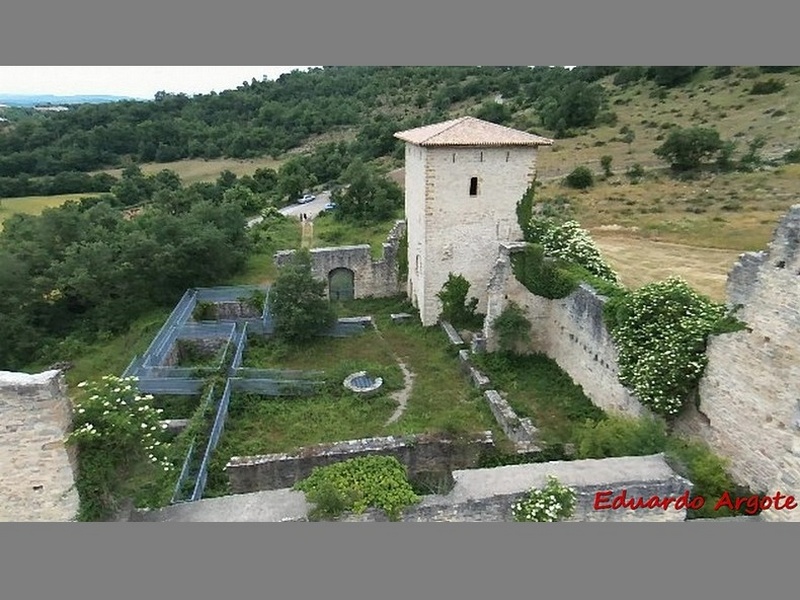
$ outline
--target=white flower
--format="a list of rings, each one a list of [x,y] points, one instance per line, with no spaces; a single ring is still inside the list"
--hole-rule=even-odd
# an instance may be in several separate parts
[[[82,388],[86,386],[87,384],[87,382],[85,381],[83,381],[79,383],[78,382],[77,387]]]

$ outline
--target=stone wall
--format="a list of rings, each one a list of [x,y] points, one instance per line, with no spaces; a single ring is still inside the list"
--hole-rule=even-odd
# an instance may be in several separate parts
[[[74,474],[76,470],[76,453],[65,446],[64,440],[71,427],[72,412],[63,375],[60,371],[48,371],[34,375],[0,371],[0,446],[3,456],[0,472],[0,521],[68,521],[76,518],[79,501],[74,485]]]
[[[354,275],[354,295],[356,299],[370,297],[391,297],[403,292],[406,287],[399,282],[399,267],[397,254],[401,239],[405,231],[405,221],[397,221],[383,244],[382,257],[376,260],[372,258],[371,250],[369,244],[311,249],[312,265],[312,272],[314,276],[328,283],[329,274],[336,268],[345,268],[351,270]],[[295,250],[287,250],[276,253],[275,264],[280,267],[290,262]]]
[[[600,510],[594,508],[596,493],[610,491],[611,499],[624,490],[628,498],[642,497],[645,501],[652,496],[677,498],[687,491],[691,493],[692,483],[676,474],[668,465],[662,455],[639,457],[610,458],[597,460],[563,461],[458,471],[454,472],[455,486],[447,495],[426,496],[418,505],[406,509],[400,520],[404,522],[504,522],[513,521],[512,506],[526,495],[532,487],[544,487],[548,474],[557,477],[561,483],[576,490],[576,509],[571,521],[580,522],[603,521],[638,521],[677,522],[686,520],[686,510],[673,508]],[[387,521],[381,511],[370,510],[361,515],[348,515],[341,520],[351,522]]]
[[[417,435],[398,437],[371,438],[346,441],[303,448],[292,454],[278,454],[244,457],[233,457],[225,467],[233,494],[292,487],[297,482],[309,476],[315,467],[320,467],[352,458],[376,455],[393,456],[406,466],[410,475],[422,472],[439,471],[449,471],[476,466],[482,451],[495,446],[490,432],[486,432],[480,437],[467,441],[456,441],[434,436]]]
[[[488,304],[483,333],[488,351],[497,350],[497,337],[491,325],[511,300],[522,308],[531,324],[529,350],[542,353],[553,359],[583,390],[593,403],[604,410],[622,412],[634,416],[645,415],[650,413],[618,379],[619,370],[617,350],[603,321],[604,298],[587,285],[582,285],[565,299],[552,300],[534,295],[518,282],[512,271],[511,254],[524,245],[518,244],[502,244],[488,287]]]
[[[729,305],[744,305],[738,315],[748,326],[748,330],[717,336],[711,340],[707,351],[709,362],[699,388],[699,409],[693,408],[679,420],[677,430],[704,438],[716,452],[730,460],[732,474],[739,482],[764,493],[773,494],[778,491],[800,497],[800,205],[795,205],[781,222],[767,251],[743,255],[731,271],[728,280]],[[765,520],[800,521],[800,511],[770,511],[762,513]]]
[[[612,498],[624,490],[628,498],[679,497],[686,492],[691,493],[692,483],[678,476],[668,465],[662,455],[532,464],[483,469],[458,470],[452,474],[456,485],[445,495],[424,496],[420,503],[405,510],[400,519],[405,522],[449,522],[512,521],[512,505],[524,496],[531,488],[545,485],[547,475],[554,475],[564,484],[576,489],[576,509],[571,521],[663,521],[681,522],[686,518],[686,510],[664,509],[642,509],[594,510],[595,494],[609,491]],[[132,511],[130,521],[165,522],[296,522],[307,521],[310,504],[306,501],[304,493],[285,488],[233,495],[177,505],[154,511]],[[343,515],[340,520],[346,522],[387,521],[386,516],[380,511],[371,509],[360,515]]]

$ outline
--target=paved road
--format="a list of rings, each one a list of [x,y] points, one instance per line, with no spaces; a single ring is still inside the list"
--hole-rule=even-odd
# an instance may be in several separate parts
[[[316,195],[316,199],[313,202],[305,204],[299,204],[295,203],[278,210],[283,215],[294,217],[299,219],[301,214],[305,213],[310,220],[323,211],[324,206],[330,201],[330,191],[325,190]],[[248,228],[262,221],[262,217],[254,217],[248,220]]]

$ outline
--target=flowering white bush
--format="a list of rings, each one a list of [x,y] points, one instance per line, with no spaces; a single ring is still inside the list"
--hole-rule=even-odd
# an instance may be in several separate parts
[[[626,295],[625,299],[616,307],[611,332],[619,353],[620,382],[632,389],[642,403],[661,416],[672,416],[680,412],[692,390],[699,380],[707,363],[705,348],[707,338],[727,312],[726,307],[712,302],[701,296],[680,278],[672,277],[663,282],[652,283]]]
[[[120,462],[144,450],[149,461],[164,471],[170,471],[175,468],[169,459],[169,445],[165,440],[166,426],[160,423],[162,410],[152,406],[153,395],[141,395],[135,386],[136,377],[123,378],[112,376],[103,376],[99,382],[83,382],[77,385],[83,392],[81,399],[74,405],[73,430],[68,438],[69,442],[78,444],[82,451],[97,451],[104,454],[109,464]]]
[[[533,489],[521,500],[513,505],[513,517],[516,522],[554,522],[566,519],[572,516],[574,510],[576,495],[573,489],[560,484],[556,477],[548,476],[547,485],[541,489]]]
[[[533,217],[530,222],[528,232],[531,241],[542,245],[547,256],[560,259],[580,266],[597,276],[612,283],[618,283],[618,276],[603,259],[599,250],[586,230],[582,229],[577,221],[571,220],[560,223],[555,219],[544,217]]]

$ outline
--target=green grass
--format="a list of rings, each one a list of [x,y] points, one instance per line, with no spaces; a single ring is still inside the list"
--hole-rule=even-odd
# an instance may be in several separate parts
[[[152,405],[156,408],[160,408],[164,410],[161,416],[164,419],[187,419],[191,418],[197,408],[199,407],[202,397],[198,395],[193,396],[189,395],[156,395],[153,400]]]
[[[31,196],[25,197],[0,199],[0,230],[4,220],[15,214],[22,214],[39,215],[45,209],[59,206],[70,200],[77,201],[85,197],[94,195],[90,193],[81,193],[79,194],[68,194],[48,196]]]
[[[521,418],[529,417],[540,431],[542,442],[549,444],[564,444],[572,441],[575,427],[588,419],[599,419],[603,417],[603,411],[592,404],[580,388],[552,359],[540,354],[521,356],[509,356],[498,354],[474,355],[474,362],[495,384],[500,391],[507,393],[507,401]]]
[[[310,247],[325,247],[332,246],[370,244],[372,258],[379,259],[382,255],[383,249],[382,245],[385,241],[396,220],[403,215],[397,216],[390,219],[369,225],[355,225],[351,223],[336,221],[332,213],[324,212],[313,219],[313,239]]]
[[[254,250],[248,258],[242,273],[229,279],[224,285],[243,285],[272,283],[277,276],[277,268],[274,262],[274,254],[280,250],[296,249],[300,247],[301,233],[300,223],[295,219],[283,217],[277,217],[256,225],[251,230],[255,245]]]

